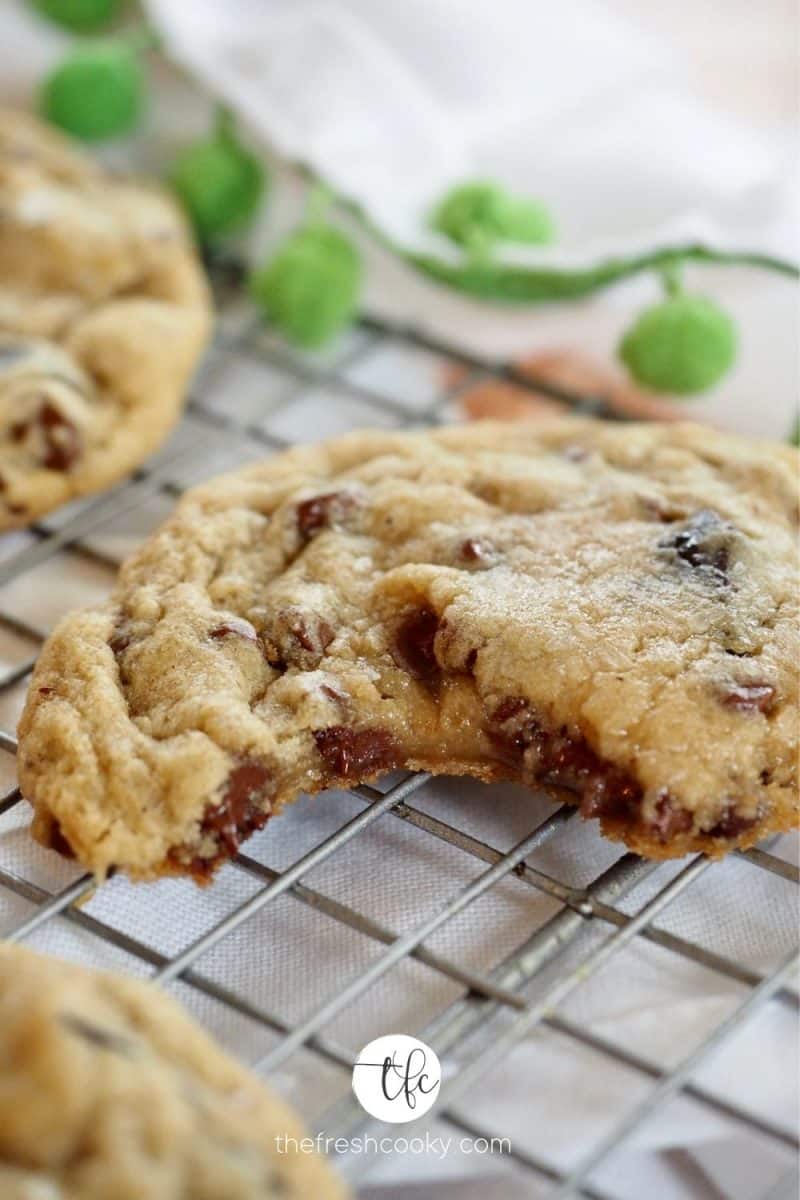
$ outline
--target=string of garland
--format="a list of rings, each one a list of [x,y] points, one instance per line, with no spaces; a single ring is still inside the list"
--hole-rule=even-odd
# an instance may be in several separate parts
[[[503,303],[576,298],[645,268],[661,271],[666,297],[640,314],[621,339],[616,353],[636,382],[652,390],[686,398],[715,386],[734,365],[739,337],[734,321],[712,298],[683,291],[678,270],[685,260],[743,261],[798,276],[795,265],[755,255],[717,254],[699,246],[608,262],[584,271],[551,271],[511,266],[495,260],[495,251],[504,244],[545,245],[556,240],[556,222],[545,204],[534,198],[515,195],[490,180],[462,182],[443,197],[430,214],[429,227],[448,239],[464,253],[461,265],[392,247],[417,269],[460,290]],[[323,346],[357,317],[363,277],[362,257],[349,237],[327,219],[332,193],[319,187],[313,191],[306,216],[269,259],[250,275],[249,292],[257,308],[291,341],[306,348]],[[41,84],[40,108],[47,120],[86,142],[127,136],[139,125],[146,107],[147,81],[142,55],[157,44],[157,36],[148,30],[78,43]],[[211,249],[223,239],[246,229],[255,218],[267,194],[267,175],[259,159],[239,140],[231,113],[219,108],[210,133],[183,148],[167,178],[185,208],[201,245]],[[30,0],[42,15],[79,34],[94,33],[119,17],[125,0]],[[800,421],[789,440],[800,440]]]

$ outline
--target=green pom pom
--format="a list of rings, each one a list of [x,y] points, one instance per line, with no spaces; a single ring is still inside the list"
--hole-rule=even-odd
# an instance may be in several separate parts
[[[677,294],[644,311],[624,337],[618,348],[619,355],[637,382],[656,391],[684,395],[702,392],[716,384],[731,367],[736,357],[737,333],[733,320],[711,300],[701,296]]]
[[[121,7],[121,0],[33,0],[34,7],[50,20],[77,33],[90,33],[103,27],[117,16]]]
[[[476,182],[460,185],[449,192],[436,208],[431,221],[432,227],[458,244],[475,251],[489,249],[495,242],[504,241],[531,244],[547,244],[555,239],[555,225],[546,206],[537,200],[511,195],[499,186],[488,182]]]
[[[135,127],[143,111],[145,87],[143,73],[135,50],[125,42],[110,41],[90,44],[77,48],[45,80],[41,95],[41,110],[46,119],[74,136],[87,141],[102,140],[125,134]]]
[[[208,243],[220,236],[246,228],[258,209],[264,189],[265,175],[260,162],[236,141],[232,132],[219,132],[194,143],[181,152],[170,175],[170,181],[187,210],[200,240]]]
[[[290,341],[307,348],[320,347],[352,321],[356,314],[362,275],[361,261],[357,250],[344,234],[331,226],[319,224],[299,229],[289,236],[269,263],[250,278],[252,297],[268,319],[273,322]]]

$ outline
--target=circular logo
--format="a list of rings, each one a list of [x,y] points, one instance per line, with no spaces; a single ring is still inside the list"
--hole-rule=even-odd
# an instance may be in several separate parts
[[[377,1038],[366,1045],[360,1052],[353,1068],[352,1084],[355,1095],[364,1110],[377,1119],[392,1123],[406,1123],[421,1117],[430,1110],[437,1098],[441,1081],[441,1066],[436,1053],[422,1041],[405,1034],[393,1034]]]

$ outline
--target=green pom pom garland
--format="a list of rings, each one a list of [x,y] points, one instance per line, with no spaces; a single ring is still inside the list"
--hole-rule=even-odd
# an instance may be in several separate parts
[[[651,390],[684,396],[703,392],[716,385],[732,366],[736,358],[738,337],[735,323],[715,302],[706,297],[677,292],[643,312],[619,343],[618,354],[636,381]]]
[[[33,0],[33,5],[44,17],[76,33],[92,33],[102,28],[118,16],[121,8],[121,0]]]
[[[357,250],[346,235],[330,225],[319,223],[300,228],[290,235],[267,264],[250,277],[250,293],[261,312],[292,342],[307,349],[320,347],[351,323],[357,313],[362,274],[362,264]]]
[[[144,108],[145,89],[144,76],[135,47],[127,42],[120,40],[89,43],[78,47],[46,77],[41,92],[40,103],[42,113],[46,119],[81,140],[99,141],[127,134],[138,124]]]
[[[452,241],[474,252],[486,251],[498,241],[535,245],[550,244],[555,238],[554,222],[546,206],[535,199],[514,196],[498,185],[490,182],[472,182],[457,186],[446,195],[436,208],[431,219],[432,228],[448,237]]]
[[[265,173],[259,160],[245,149],[237,140],[229,119],[225,113],[218,121],[216,129],[211,135],[188,146],[181,152],[170,174],[170,182],[187,210],[201,242],[208,243],[219,237],[245,229],[256,214],[262,199],[265,183]]]

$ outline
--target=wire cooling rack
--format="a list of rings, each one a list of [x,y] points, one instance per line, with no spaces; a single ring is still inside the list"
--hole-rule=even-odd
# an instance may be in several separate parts
[[[325,1065],[324,1110],[304,1114],[332,1137],[376,1129],[349,1092],[355,1043],[336,1037],[337,1020],[362,1002],[403,963],[448,982],[447,997],[408,1016],[405,1029],[430,1043],[448,1067],[435,1113],[437,1125],[476,1139],[503,1138],[503,1128],[470,1114],[469,1098],[487,1075],[512,1062],[517,1048],[534,1033],[633,1078],[634,1100],[608,1113],[607,1128],[566,1165],[537,1139],[536,1127],[502,1147],[504,1172],[485,1185],[484,1196],[627,1196],[619,1174],[606,1169],[680,1096],[720,1122],[720,1134],[750,1145],[760,1175],[736,1196],[795,1196],[798,1141],[793,1113],[779,1121],[704,1080],[704,1067],[724,1057],[743,1028],[777,1005],[795,1019],[797,945],[769,944],[770,912],[740,914],[764,924],[764,955],[757,966],[677,931],[670,917],[710,871],[718,874],[728,915],[739,915],[736,879],[723,875],[736,868],[781,881],[786,906],[796,906],[797,867],[764,847],[737,854],[721,865],[697,856],[679,864],[654,864],[605,844],[606,862],[592,878],[576,879],[567,867],[557,875],[536,865],[541,848],[564,848],[564,864],[580,826],[570,805],[551,805],[510,848],[438,814],[424,800],[428,776],[393,777],[388,787],[356,787],[331,831],[318,797],[303,854],[269,866],[247,846],[226,871],[239,882],[199,928],[173,938],[119,919],[120,910],[135,909],[142,890],[117,877],[99,890],[115,889],[116,906],[105,912],[89,877],[27,841],[25,805],[13,783],[14,724],[38,647],[55,618],[76,603],[71,574],[77,566],[99,596],[106,590],[126,549],[125,528],[136,518],[136,538],[161,519],[184,487],[198,478],[283,448],[312,430],[319,438],[364,425],[397,428],[441,423],[453,417],[463,392],[498,376],[552,396],[574,410],[605,413],[603,397],[576,396],[405,331],[364,322],[331,354],[298,356],[257,323],[230,281],[220,283],[221,313],[217,338],[193,390],[185,420],[169,444],[131,479],[103,496],[72,505],[22,534],[7,535],[0,550],[0,768],[8,789],[0,804],[0,925],[7,939],[47,945],[47,931],[66,924],[121,955],[122,967],[178,989],[189,1004],[198,995],[265,1032],[257,1068],[275,1077],[299,1059]],[[570,1015],[568,1001],[602,971],[616,969],[619,989],[625,989],[624,954],[634,944],[659,948],[668,970],[688,965],[718,978],[731,1000],[698,1040],[663,1061]],[[370,950],[355,972],[343,968],[339,986],[298,1016],[287,1017],[269,1003],[269,980],[256,997],[205,966],[224,943],[246,954],[256,913],[279,911],[286,902],[308,909],[308,973],[332,922]],[[386,828],[386,821],[415,832],[423,861],[426,839],[447,847],[463,872],[435,908],[400,934],[340,897],[316,882],[320,870]],[[461,959],[434,948],[437,934],[503,887],[530,906],[530,923],[521,942],[499,942],[497,959]],[[672,1161],[686,1196],[721,1196],[699,1164],[679,1154]],[[207,896],[183,881],[168,881],[153,888],[183,888],[183,900],[202,906]],[[345,1155],[340,1166],[357,1181],[366,1162]],[[46,616],[32,615],[30,596],[47,591]],[[478,784],[457,784],[458,799]],[[541,1092],[547,1081],[531,1080],[531,1089]]]

